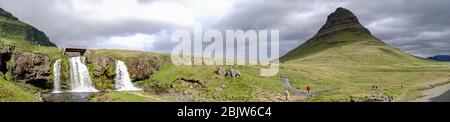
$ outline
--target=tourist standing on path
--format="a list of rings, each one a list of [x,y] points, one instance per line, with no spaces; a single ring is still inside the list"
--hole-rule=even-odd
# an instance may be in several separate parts
[[[308,97],[312,97],[312,94],[313,88],[311,84],[308,84],[307,87],[307,91],[308,95],[307,93]]]

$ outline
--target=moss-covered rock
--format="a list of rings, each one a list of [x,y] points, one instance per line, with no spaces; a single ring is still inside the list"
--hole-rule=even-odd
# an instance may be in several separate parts
[[[103,50],[91,50],[85,54],[86,60],[87,65],[91,74],[92,80],[98,89],[113,89],[114,80],[115,76],[116,65],[117,59],[125,62],[127,66],[130,77],[133,81],[140,81],[149,79],[152,74],[156,71],[159,70],[163,63],[165,63],[165,58],[158,55],[154,55],[149,53],[136,53],[132,51],[123,51],[111,50],[107,51]],[[123,53],[128,53],[128,55],[120,55]],[[114,52],[116,53],[109,53]]]
[[[12,64],[12,68],[11,66],[10,70],[12,74],[13,80],[24,80],[28,83],[43,89],[48,89],[52,87],[52,83],[50,79],[51,74],[50,67],[52,63],[49,57],[44,55],[31,53],[14,53],[11,58]]]

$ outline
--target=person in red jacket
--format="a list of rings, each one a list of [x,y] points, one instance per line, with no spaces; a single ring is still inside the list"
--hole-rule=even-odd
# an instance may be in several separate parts
[[[311,84],[309,84],[308,83],[307,88],[308,97],[312,97],[312,92],[313,88]]]

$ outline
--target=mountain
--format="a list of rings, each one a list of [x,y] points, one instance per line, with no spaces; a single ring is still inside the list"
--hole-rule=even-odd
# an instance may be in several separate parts
[[[358,19],[350,10],[343,8],[337,8],[336,11],[329,15],[325,24],[318,32],[318,33],[301,45],[280,58],[282,62],[303,60],[304,61],[309,61],[321,63],[330,62],[336,63],[340,62],[347,63],[356,63],[379,64],[392,64],[404,62],[405,63],[421,62],[424,59],[407,54],[396,48],[389,46],[379,39],[372,35],[370,31],[362,25],[360,23]]]
[[[437,56],[430,57],[427,59],[438,61],[450,61],[450,55],[435,55]]]
[[[0,8],[0,35],[4,36],[15,37],[23,38],[25,40],[33,42],[33,44],[37,44],[47,46],[56,46],[54,43],[50,42],[48,37],[43,32],[28,24],[21,21],[10,13]]]

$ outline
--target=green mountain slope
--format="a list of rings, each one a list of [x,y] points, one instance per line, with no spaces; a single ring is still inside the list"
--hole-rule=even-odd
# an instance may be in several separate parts
[[[31,42],[34,44],[38,45],[53,46],[57,46],[48,40],[50,39],[41,31],[37,29],[32,26],[20,21],[17,17],[14,16],[10,13],[0,8],[0,35],[10,37],[22,38],[23,39]]]
[[[371,64],[380,65],[406,63],[417,63],[424,62],[425,60],[402,52],[401,50],[391,47],[372,35],[369,30],[362,26],[355,15],[350,11],[344,8],[338,8],[336,11],[329,15],[326,23],[319,31],[316,35],[297,48],[293,50],[281,58],[282,62],[291,61],[310,61],[320,63],[324,63],[328,62],[333,63],[342,63],[344,62],[348,64]]]

